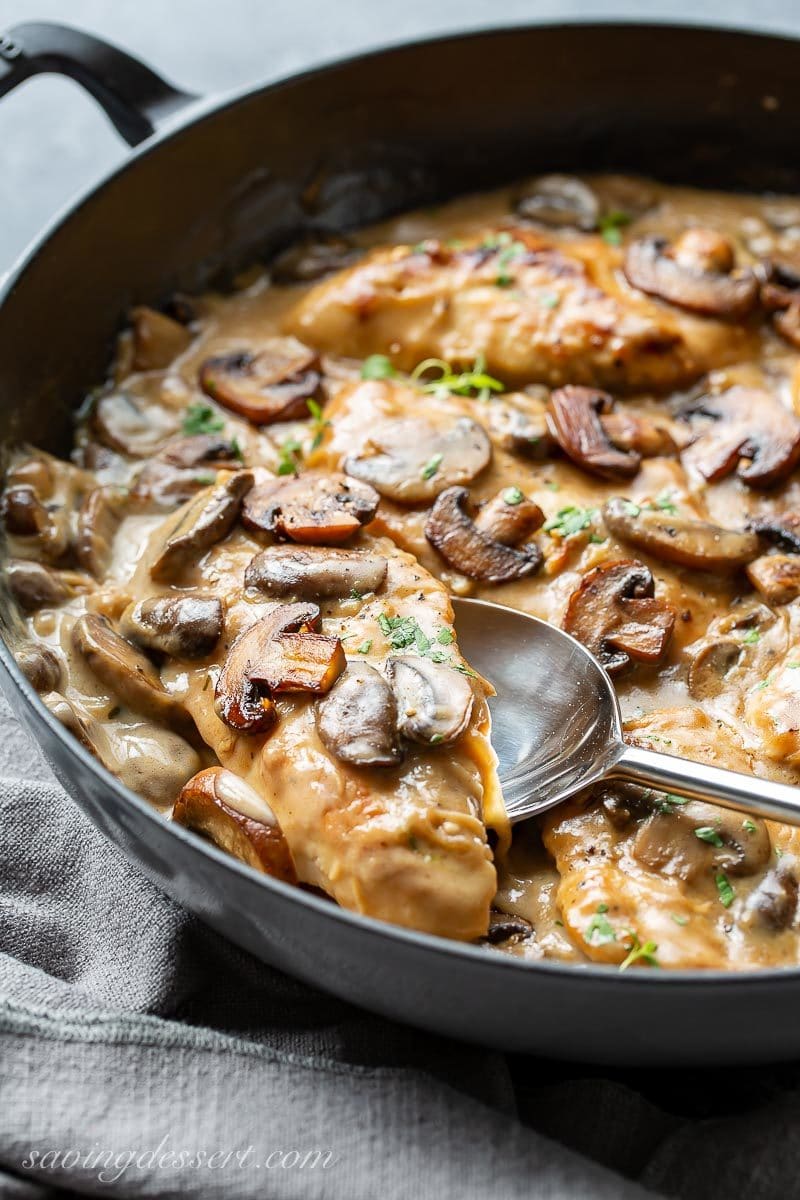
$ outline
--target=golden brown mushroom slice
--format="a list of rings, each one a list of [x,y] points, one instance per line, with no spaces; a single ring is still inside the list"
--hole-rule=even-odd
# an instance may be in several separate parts
[[[347,665],[340,640],[318,634],[320,615],[318,605],[310,603],[287,604],[280,605],[241,634],[232,644],[217,681],[215,692],[215,709],[221,720],[238,732],[250,734],[267,731],[276,720],[276,711],[271,696],[286,692],[305,692],[322,695],[329,690]]]
[[[771,605],[787,604],[800,597],[800,555],[775,553],[758,557],[747,566],[746,571],[749,580],[766,602]]]
[[[710,418],[710,424],[682,454],[683,463],[694,466],[707,481],[715,482],[734,472],[750,487],[771,487],[790,474],[800,459],[800,422],[770,391],[737,385],[716,396],[705,396],[685,411],[689,418],[700,416]]]
[[[763,819],[744,821],[741,814],[721,809],[699,801],[677,804],[666,801],[640,826],[633,842],[632,853],[636,859],[652,869],[688,881],[705,872],[720,871],[742,876],[755,874],[766,866],[772,855],[770,836]]]
[[[89,424],[93,433],[103,445],[130,458],[147,458],[161,450],[166,442],[178,435],[181,425],[181,415],[156,399],[128,388],[104,395],[97,401]]]
[[[765,277],[761,287],[761,302],[766,311],[772,314],[772,323],[777,332],[794,346],[800,348],[800,272],[795,264],[776,259],[765,262],[762,266]]]
[[[296,477],[272,480],[254,487],[245,498],[241,519],[245,528],[257,532],[266,532],[298,543],[328,545],[338,545],[348,540],[373,519],[379,502],[379,495],[369,484],[340,473],[325,475],[309,472]]]
[[[152,502],[163,507],[171,507],[189,500],[202,488],[215,482],[216,472],[220,470],[236,470],[240,464],[240,452],[233,442],[214,434],[196,434],[171,441],[144,465],[137,477],[133,492],[134,498]]]
[[[343,465],[347,473],[369,484],[382,495],[399,503],[411,505],[429,503],[447,488],[471,482],[486,468],[492,457],[491,442],[483,426],[465,416],[444,427],[438,427],[421,418],[405,418],[379,423],[370,433],[367,445],[360,454],[348,456]]]
[[[130,313],[132,348],[132,369],[136,371],[158,370],[168,366],[187,349],[193,337],[186,326],[163,313],[142,304],[133,308]]]
[[[245,571],[244,581],[246,586],[276,597],[294,596],[301,599],[336,598],[365,595],[377,591],[382,585],[387,575],[387,559],[382,555],[372,551],[343,549],[339,547],[276,545],[261,552],[252,559]]]
[[[168,726],[191,741],[196,741],[196,730],[193,720],[181,703],[165,689],[153,663],[128,641],[117,633],[105,617],[94,614],[84,614],[76,621],[72,631],[72,643],[75,649],[85,660],[90,669],[124,705],[136,712]]]
[[[120,618],[120,628],[123,635],[148,649],[179,659],[191,660],[205,657],[213,651],[222,634],[224,617],[222,602],[216,597],[194,594],[190,595],[170,595],[150,597],[128,606]]]
[[[667,650],[676,619],[675,609],[669,604],[654,597],[654,580],[648,568],[637,560],[616,560],[602,564],[590,571],[570,597],[563,625],[564,630],[585,644],[611,675],[619,674],[637,662],[654,663],[662,659]]]
[[[615,446],[602,421],[603,415],[612,413],[614,402],[608,393],[587,387],[567,386],[553,392],[547,416],[552,435],[569,458],[586,471],[605,479],[631,478],[638,473],[641,463],[641,454],[635,449],[621,449]]]
[[[467,512],[468,492],[465,488],[453,487],[440,494],[425,523],[425,536],[445,561],[456,570],[470,578],[496,584],[522,578],[536,571],[542,562],[542,552],[535,543],[528,543],[518,547],[509,545],[492,534],[485,532]],[[505,521],[500,530],[502,536],[508,536],[509,523]]]
[[[728,530],[709,522],[641,506],[619,496],[610,500],[603,507],[603,517],[606,527],[618,538],[629,543],[661,560],[697,570],[716,571],[733,571],[745,565],[759,554],[758,537],[753,532]]]
[[[200,384],[204,391],[213,399],[230,410],[259,425],[309,416],[308,401],[318,395],[321,379],[318,356],[314,351],[294,337],[275,337],[267,340],[256,353],[244,350],[207,359],[200,368]]]
[[[173,821],[203,835],[219,847],[256,870],[292,884],[297,884],[297,877],[290,849],[272,809],[258,792],[233,772],[221,767],[210,767],[198,773],[184,785],[173,811]]]
[[[243,498],[252,486],[254,478],[251,471],[239,471],[202,492],[180,512],[176,521],[167,534],[164,546],[150,566],[151,578],[159,582],[172,582],[179,578],[185,569],[198,561],[207,550],[227,536],[240,515]]]
[[[670,244],[664,237],[650,235],[634,241],[627,250],[624,266],[625,275],[632,286],[646,293],[698,314],[736,320],[746,317],[755,307],[758,298],[759,286],[755,272],[749,268],[737,268],[732,244],[729,238],[711,229],[689,228]]]

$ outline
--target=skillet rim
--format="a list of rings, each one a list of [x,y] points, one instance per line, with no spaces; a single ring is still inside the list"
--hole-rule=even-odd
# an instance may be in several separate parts
[[[583,30],[587,34],[594,29],[644,32],[667,30],[679,34],[704,33],[742,41],[756,39],[800,49],[800,33],[779,32],[756,25],[663,20],[636,21],[598,17],[586,22],[582,19],[509,23],[382,44],[367,50],[323,60],[315,66],[284,74],[266,84],[255,84],[191,101],[164,120],[160,128],[60,207],[0,278],[0,312],[27,268],[48,246],[49,242],[74,216],[120,176],[187,129],[252,98],[396,52],[523,32]],[[556,960],[528,960],[479,946],[424,933],[347,910],[331,900],[257,872],[190,831],[165,819],[153,806],[121,782],[91,754],[56,719],[18,667],[4,633],[0,631],[0,667],[66,754],[91,773],[117,803],[132,805],[146,821],[174,836],[225,870],[333,921],[390,941],[398,940],[428,954],[447,955],[473,963],[487,975],[496,969],[579,981],[588,977],[592,985],[614,987],[623,983],[618,966],[593,963],[563,963]],[[670,988],[734,986],[771,991],[781,982],[787,987],[800,982],[800,964],[793,967],[754,968],[749,970],[691,969],[625,972],[626,988]],[[64,788],[73,804],[78,801]]]

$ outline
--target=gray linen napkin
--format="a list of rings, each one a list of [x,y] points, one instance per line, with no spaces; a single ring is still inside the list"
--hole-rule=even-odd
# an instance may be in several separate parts
[[[0,981],[0,1196],[25,1197],[56,1195],[291,1197],[355,1200],[585,1197],[618,1200],[655,1193],[708,1200],[748,1188],[752,1197],[783,1197],[800,1161],[792,1127],[800,1110],[792,1072],[707,1073],[691,1081],[685,1075],[609,1077],[601,1072],[484,1052],[383,1021],[286,978],[227,943],[160,893],[94,829],[55,783],[8,717],[0,732]],[[680,1113],[689,1095],[695,1120]],[[723,1098],[731,1115],[719,1115]]]

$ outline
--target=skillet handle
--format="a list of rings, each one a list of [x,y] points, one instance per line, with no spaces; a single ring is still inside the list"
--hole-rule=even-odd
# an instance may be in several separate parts
[[[93,35],[56,23],[23,23],[0,35],[0,97],[32,76],[42,73],[56,73],[68,76],[82,85],[99,103],[116,129],[132,147],[154,134],[159,123],[196,99],[195,95],[175,88],[134,57]]]

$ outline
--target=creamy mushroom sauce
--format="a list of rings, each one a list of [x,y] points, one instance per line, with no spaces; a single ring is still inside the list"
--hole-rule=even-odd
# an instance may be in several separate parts
[[[462,667],[447,594],[480,596],[566,625],[614,669],[629,739],[673,753],[796,784],[800,767],[800,530],[796,465],[800,453],[800,250],[800,201],[700,192],[610,176],[583,181],[554,177],[404,216],[340,242],[292,251],[269,273],[252,273],[235,294],[179,303],[168,320],[146,309],[135,312],[108,385],[86,402],[69,467],[21,448],[8,471],[5,505],[9,557],[54,567],[43,581],[12,565],[11,589],[28,615],[18,657],[52,709],[119,777],[168,813],[181,792],[175,815],[256,867],[322,889],[349,908],[456,938],[478,939],[517,956],[641,966],[749,968],[800,962],[796,831],[639,789],[607,786],[516,830],[510,850],[487,736],[486,688],[469,674],[473,705],[466,725],[424,745],[406,739],[403,762],[365,767],[341,760],[320,737],[323,699],[275,690],[272,727],[236,731],[220,717],[219,684],[236,638],[287,603],[316,599],[295,589],[276,594],[249,563],[267,547],[267,577],[285,569],[269,548],[305,541],[295,527],[251,527],[266,484],[347,474],[381,493],[375,517],[330,543],[387,560],[386,580],[365,593],[316,596],[322,620],[291,627],[320,635],[332,676],[339,669],[326,639],[340,638],[349,664],[373,665],[397,687],[389,662],[403,654]],[[188,656],[155,653],[131,606],[178,595],[220,601],[225,632]],[[106,627],[74,628],[88,614],[101,616],[143,651],[169,701],[163,712],[115,689],[89,652]],[[202,542],[174,548],[163,579],[150,572],[198,493],[206,497],[248,469],[251,502]],[[170,452],[180,438],[209,434],[203,461]],[[248,360],[279,335],[285,362]],[[187,735],[170,704],[191,713],[198,730]],[[285,837],[278,868],[265,832]],[[107,502],[92,512],[84,498],[99,485]],[[387,618],[412,620],[395,640]]]

